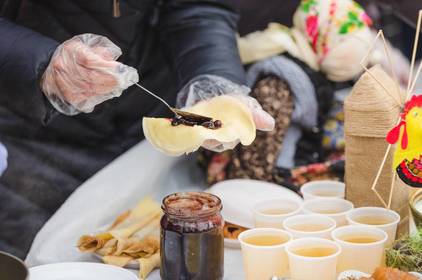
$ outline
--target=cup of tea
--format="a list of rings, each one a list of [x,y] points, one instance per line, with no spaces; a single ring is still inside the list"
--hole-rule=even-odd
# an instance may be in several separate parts
[[[261,201],[254,206],[253,209],[255,223],[255,227],[272,228],[276,228],[283,229],[283,221],[287,218],[299,214],[301,211],[301,203],[294,200],[284,199],[275,199],[273,200],[267,200]]]
[[[302,238],[291,241],[287,244],[286,249],[289,261],[290,275],[291,278],[297,280],[336,280],[336,271],[337,259],[341,252],[341,246],[330,240],[319,238]]]
[[[353,203],[349,201],[343,199],[337,198],[315,198],[317,199],[308,200],[304,202],[303,207],[303,212],[309,214],[321,214],[332,218],[336,221],[337,227],[343,226],[347,224],[346,214],[351,211],[354,207]]]
[[[331,239],[331,233],[336,227],[336,221],[329,217],[323,215],[315,214],[310,215],[298,215],[287,218],[283,221],[283,228],[292,234],[293,238],[316,237],[320,238]]]
[[[28,279],[28,271],[24,263],[19,259],[7,253],[3,252],[0,251],[0,278],[2,279],[13,280],[24,280]]]
[[[239,235],[238,239],[241,245],[241,250],[243,258],[243,264],[247,280],[256,280],[269,279],[273,276],[282,277],[287,276],[288,272],[288,261],[285,249],[285,247],[292,239],[291,234],[281,229],[267,228],[256,228],[254,229],[246,230]]]
[[[345,183],[341,182],[329,180],[322,180],[318,181],[312,181],[304,184],[301,188],[301,192],[305,201],[307,200],[324,197],[345,198]]]
[[[412,196],[409,203],[410,204],[410,208],[413,216],[414,221],[417,227],[422,227],[422,190],[418,190],[420,191],[415,192]]]
[[[332,233],[332,239],[339,244],[342,250],[338,260],[338,272],[342,272],[350,269],[361,271],[370,274],[374,272],[376,268],[382,265],[385,244],[388,238],[387,233],[380,229],[374,227],[357,225],[348,225],[350,226],[345,226],[335,229]]]
[[[353,210],[346,214],[346,219],[350,225],[366,225],[375,227],[385,231],[387,233],[388,237],[385,245],[388,247],[392,245],[395,239],[396,234],[398,225],[400,221],[400,216],[397,212],[385,208],[377,207],[360,207]]]

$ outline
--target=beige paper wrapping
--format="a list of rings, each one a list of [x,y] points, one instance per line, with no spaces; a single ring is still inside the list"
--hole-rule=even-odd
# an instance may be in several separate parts
[[[355,207],[372,206],[384,207],[381,202],[371,188],[388,145],[385,139],[388,132],[396,123],[400,113],[400,107],[399,103],[404,101],[404,93],[398,90],[393,80],[378,66],[374,66],[369,73],[363,74],[354,87],[350,95],[346,98],[344,107],[345,113],[346,164],[345,180],[346,184],[346,198],[354,203]],[[407,233],[409,212],[408,207],[408,188],[397,178],[395,182],[391,208],[399,213],[402,218],[399,228],[399,234]],[[376,188],[386,203],[388,203],[392,180],[395,173],[392,167],[394,149],[391,149]],[[377,81],[383,85],[382,87]]]

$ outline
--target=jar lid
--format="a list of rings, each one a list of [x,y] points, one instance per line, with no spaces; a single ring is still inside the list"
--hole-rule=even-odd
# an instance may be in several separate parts
[[[214,214],[221,211],[222,207],[221,200],[216,196],[212,194],[203,192],[182,192],[180,193],[176,193],[166,196],[163,200],[162,204],[162,208],[165,213],[169,215],[175,216],[179,218],[189,218],[202,217]]]

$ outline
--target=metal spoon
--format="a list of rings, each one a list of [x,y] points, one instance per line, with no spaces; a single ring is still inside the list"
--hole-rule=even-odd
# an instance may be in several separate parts
[[[157,99],[167,106],[174,114],[177,120],[181,118],[187,121],[194,123],[202,124],[208,122],[212,122],[213,118],[208,117],[180,110],[170,106],[164,99],[155,94],[138,83],[134,84],[143,90]]]

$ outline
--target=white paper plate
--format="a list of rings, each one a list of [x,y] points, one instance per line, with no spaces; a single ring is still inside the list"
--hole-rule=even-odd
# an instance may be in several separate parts
[[[29,269],[30,275],[29,280],[138,280],[137,276],[133,273],[125,269],[110,265],[96,263],[80,262],[69,262],[67,263],[60,263],[37,266]]]
[[[348,276],[349,277],[354,277],[359,279],[361,277],[369,277],[370,275],[359,271],[353,270],[349,270],[341,273],[340,274],[337,279],[340,280],[346,280]]]
[[[241,247],[240,243],[237,239],[233,239],[225,238],[224,240],[224,244],[226,248],[236,249],[240,249]]]
[[[357,278],[362,277],[370,277],[370,275],[366,273],[354,270],[343,271],[338,277],[338,280],[344,280],[348,278],[346,277],[353,277]],[[422,279],[422,275],[418,273],[414,272],[409,272],[412,274],[418,277],[420,278],[418,279]]]
[[[268,199],[276,199],[281,198],[286,199],[291,199],[302,203],[303,201],[299,195],[288,189],[278,185],[271,183],[254,180],[244,179],[236,179],[232,180],[228,180],[215,184],[206,191],[216,195],[222,200],[223,207],[222,214],[225,220],[231,223],[248,228],[254,228],[254,223],[252,209],[257,202]]]

